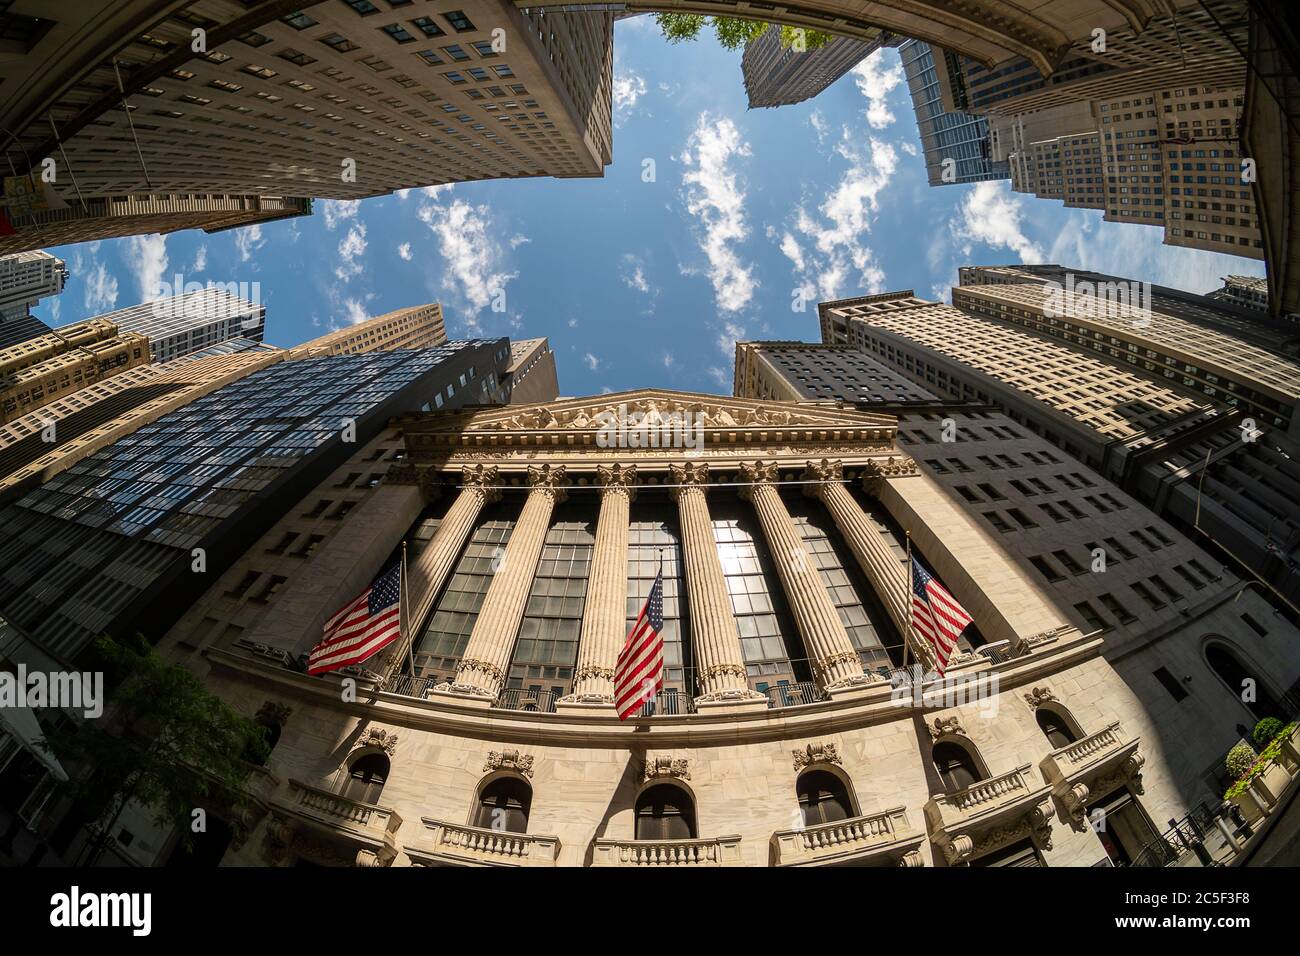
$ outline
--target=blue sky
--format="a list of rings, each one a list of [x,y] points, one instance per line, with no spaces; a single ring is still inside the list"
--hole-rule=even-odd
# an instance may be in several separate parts
[[[287,347],[362,317],[434,300],[443,302],[450,336],[548,336],[557,355],[562,394],[577,395],[651,385],[729,394],[734,341],[747,338],[818,340],[817,300],[909,288],[929,298],[947,298],[959,264],[1054,261],[1205,293],[1228,273],[1263,275],[1262,262],[1163,246],[1159,228],[1102,222],[1101,215],[1010,192],[1006,183],[928,187],[916,127],[896,50],[882,50],[815,99],[795,106],[748,111],[740,71],[740,53],[722,50],[711,37],[672,46],[646,16],[616,24],[614,161],[602,179],[537,179],[463,184],[352,203],[317,202],[314,216],[209,236],[197,230],[56,248],[72,272],[64,293],[35,311],[57,325],[152,298],[159,280],[257,282],[268,313],[267,342]]]

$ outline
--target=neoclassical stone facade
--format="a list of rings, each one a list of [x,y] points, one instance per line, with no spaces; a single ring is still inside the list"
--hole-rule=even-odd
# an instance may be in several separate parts
[[[1134,856],[1172,818],[1208,796],[1196,773],[1217,756],[1217,741],[1171,739],[1147,700],[1102,657],[1102,637],[1081,632],[1000,546],[897,448],[895,418],[827,403],[774,402],[644,390],[540,405],[405,417],[355,460],[399,447],[396,463],[265,608],[223,629],[223,580],[163,641],[164,652],[196,669],[234,707],[274,728],[270,761],[252,775],[253,801],[217,834],[222,865],[290,865],[707,866],[1091,864]],[[309,678],[295,662],[319,639],[321,622],[389,565],[407,542],[406,604],[412,649],[343,673]],[[620,723],[610,701],[617,652],[659,566],[665,575],[666,688],[635,717]],[[916,680],[934,657],[925,643],[907,640],[909,595],[902,543],[909,535],[914,553],[975,617],[942,682]],[[687,444],[665,440],[683,420],[699,428]],[[611,433],[606,424],[620,413],[645,427]]]

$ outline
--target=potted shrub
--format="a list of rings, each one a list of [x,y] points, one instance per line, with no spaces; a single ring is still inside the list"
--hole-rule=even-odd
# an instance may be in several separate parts
[[[1246,769],[1238,775],[1236,781],[1225,794],[1225,798],[1237,804],[1250,823],[1264,815],[1291,783],[1292,776],[1283,757],[1284,745],[1289,745],[1297,724],[1281,727],[1279,720],[1278,726],[1264,728],[1275,732],[1254,760],[1249,760],[1253,749],[1243,741],[1232,748],[1226,761],[1229,771],[1235,773],[1246,763]],[[1267,722],[1261,721],[1257,731]]]

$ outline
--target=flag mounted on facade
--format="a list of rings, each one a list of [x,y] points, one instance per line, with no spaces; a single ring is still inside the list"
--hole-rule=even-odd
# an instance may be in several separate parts
[[[663,670],[664,646],[662,637],[663,623],[663,583],[661,567],[647,600],[632,628],[618,657],[615,672],[614,701],[620,720],[625,720],[637,713],[653,694],[663,689]]]
[[[935,653],[937,675],[943,676],[948,661],[962,632],[974,620],[943,586],[912,557],[911,562],[912,606],[912,625],[916,632],[930,643]]]
[[[401,629],[401,567],[400,562],[383,574],[363,593],[335,614],[324,626],[324,638],[310,653],[307,673],[314,675],[361,663],[399,638]]]

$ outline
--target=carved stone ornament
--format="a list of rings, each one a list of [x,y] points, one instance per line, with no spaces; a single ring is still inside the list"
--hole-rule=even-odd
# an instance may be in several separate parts
[[[627,494],[630,500],[635,500],[635,486],[637,478],[637,470],[635,465],[611,464],[613,465],[598,465],[596,482],[602,489],[602,493],[615,493],[622,492]]]
[[[490,751],[482,768],[485,773],[500,770],[511,770],[529,778],[533,776],[534,755],[523,753],[517,749],[508,749],[501,751]]]
[[[945,717],[937,717],[929,728],[932,738],[936,739],[948,735],[960,735],[965,736],[965,731],[956,715]]]
[[[1042,687],[1033,687],[1029,692],[1025,693],[1024,697],[1030,708],[1035,710],[1044,703],[1049,702],[1054,702],[1058,699],[1050,689]]]
[[[864,490],[874,492],[882,481],[919,475],[919,469],[916,463],[912,458],[904,456],[891,456],[885,460],[875,459],[870,461],[863,467],[862,480]]]
[[[797,772],[815,763],[822,763],[841,764],[841,759],[838,753],[836,744],[832,742],[823,742],[819,743],[809,743],[803,748],[792,751],[795,772]]]
[[[358,749],[365,747],[373,747],[383,751],[391,758],[395,753],[398,741],[398,736],[396,732],[376,727],[369,727],[361,734],[353,748]]]
[[[690,775],[688,758],[682,757],[677,757],[670,754],[651,754],[646,757],[643,769],[643,779],[647,781],[658,778],[673,778],[689,780]]]
[[[500,475],[498,466],[479,464],[462,466],[461,483],[466,490],[477,491],[483,498],[485,504],[499,501],[502,495],[500,488]]]
[[[544,464],[540,466],[529,465],[527,477],[529,486],[534,493],[540,492],[551,495],[557,504],[563,502],[567,496],[564,486],[568,483],[565,474],[566,470],[563,465],[553,466],[549,464]]]
[[[688,414],[710,428],[797,426],[825,428],[834,424],[823,415],[768,407],[744,407],[739,404],[727,404],[695,401],[687,403],[666,395],[629,399],[574,408],[553,409],[545,406],[532,407],[502,418],[477,421],[469,425],[467,431],[593,429],[615,416],[634,419],[652,427]]]

